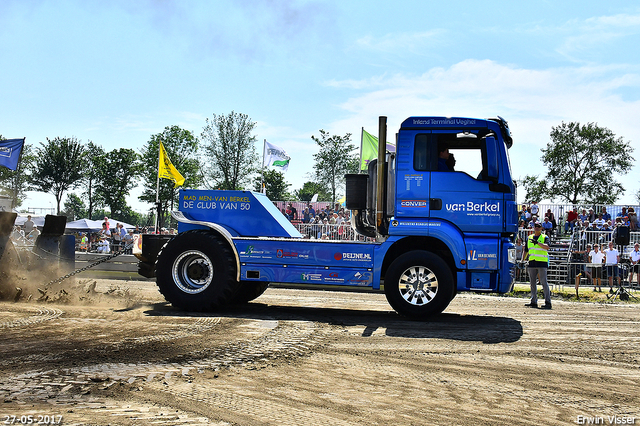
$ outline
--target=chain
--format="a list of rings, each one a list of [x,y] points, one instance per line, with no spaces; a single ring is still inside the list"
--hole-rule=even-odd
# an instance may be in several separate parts
[[[99,260],[82,268],[76,270],[56,279],[51,281],[44,286],[46,287],[64,281],[64,280],[73,276],[79,273],[87,270],[100,264],[108,261],[124,253],[128,250],[132,248],[134,244],[131,243],[122,250],[106,257],[102,258]]]

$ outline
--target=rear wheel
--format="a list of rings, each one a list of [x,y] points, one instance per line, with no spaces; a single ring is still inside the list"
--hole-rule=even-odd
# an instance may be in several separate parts
[[[384,288],[386,297],[390,305],[400,314],[415,319],[424,319],[442,312],[448,305],[455,295],[452,273],[447,264],[439,257],[432,253],[424,251],[411,251],[399,257],[392,263],[387,271],[384,281]]]
[[[160,291],[171,304],[181,309],[192,311],[204,311],[222,308],[231,304],[241,287],[236,280],[236,266],[230,248],[220,237],[207,230],[192,230],[180,234],[165,245],[159,254],[156,269],[156,280]]]

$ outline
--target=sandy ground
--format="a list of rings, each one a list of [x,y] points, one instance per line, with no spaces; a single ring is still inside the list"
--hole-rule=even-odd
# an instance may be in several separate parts
[[[164,302],[152,281],[81,281],[68,291],[82,292],[76,303],[48,303],[44,298],[0,303],[0,423],[27,424],[30,416],[35,424],[158,425],[406,425],[587,424],[589,419],[640,424],[640,305],[555,302],[551,311],[524,308],[522,299],[466,294],[458,295],[444,314],[429,322],[412,322],[395,315],[381,294],[311,291],[269,288],[264,295],[242,308],[205,315],[180,312]]]

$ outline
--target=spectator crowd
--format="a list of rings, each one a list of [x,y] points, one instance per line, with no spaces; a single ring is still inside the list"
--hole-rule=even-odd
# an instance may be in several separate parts
[[[365,240],[365,237],[360,236],[352,229],[350,224],[351,216],[350,210],[346,210],[340,203],[312,202],[276,202],[274,203],[282,213],[298,230],[306,239],[345,240]]]
[[[561,226],[557,219],[555,214],[549,207],[542,217],[540,217],[540,209],[537,203],[533,202],[529,206],[523,204],[518,214],[519,218],[519,230],[532,229],[536,222],[541,222],[544,232],[551,236],[564,234],[565,235],[572,234],[574,230],[589,231],[597,231],[612,234],[618,226],[627,226],[632,231],[638,231],[638,218],[634,207],[622,207],[615,217],[610,214],[605,206],[599,207],[597,214],[593,208],[583,208],[579,211],[577,207],[568,210],[564,218],[564,224]]]

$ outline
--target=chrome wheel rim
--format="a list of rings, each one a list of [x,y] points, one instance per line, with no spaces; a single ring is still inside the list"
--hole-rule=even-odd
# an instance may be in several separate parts
[[[191,250],[181,254],[173,263],[172,274],[174,283],[185,293],[194,294],[202,292],[212,283],[214,274],[214,268],[210,259],[203,253],[197,250]]]
[[[438,281],[436,276],[430,269],[423,266],[413,266],[408,268],[401,274],[399,282],[399,289],[401,297],[408,303],[415,306],[423,306],[431,302],[436,296],[438,289]]]

